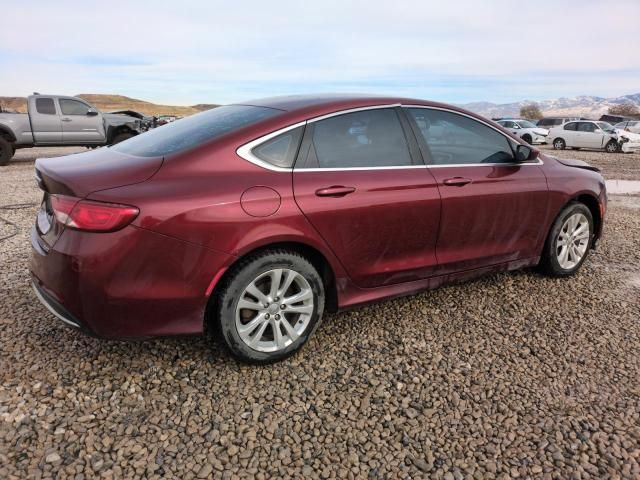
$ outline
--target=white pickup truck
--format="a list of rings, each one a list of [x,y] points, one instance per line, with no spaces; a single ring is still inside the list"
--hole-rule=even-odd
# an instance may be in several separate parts
[[[146,128],[141,120],[127,115],[103,113],[82,99],[75,97],[35,94],[28,97],[28,113],[3,113],[0,109],[0,165],[7,165],[17,149],[41,146],[83,146],[91,147],[115,144],[143,132]]]

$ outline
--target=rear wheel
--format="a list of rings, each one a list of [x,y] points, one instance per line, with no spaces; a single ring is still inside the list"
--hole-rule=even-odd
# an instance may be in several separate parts
[[[553,148],[559,150],[564,150],[566,146],[566,145],[565,141],[561,138],[556,138],[553,142]]]
[[[618,144],[615,140],[611,140],[606,144],[605,149],[608,153],[614,153],[618,152],[619,148]]]
[[[15,149],[12,143],[5,138],[0,136],[0,167],[8,164],[12,158],[15,152]]]
[[[561,212],[556,219],[548,235],[541,260],[540,266],[545,273],[552,276],[569,276],[577,272],[587,258],[594,229],[594,224],[591,212],[584,204],[577,202],[571,202]]]
[[[317,327],[323,314],[325,300],[324,287],[320,276],[309,260],[294,252],[277,250],[265,252],[241,262],[230,274],[216,299],[219,330],[232,355],[239,360],[251,363],[271,363],[292,355],[303,346]]]

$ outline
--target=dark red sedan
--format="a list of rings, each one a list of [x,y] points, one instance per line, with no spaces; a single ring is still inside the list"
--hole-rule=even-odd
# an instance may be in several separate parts
[[[167,125],[108,148],[64,157],[37,160],[36,178],[45,195],[32,234],[33,254],[31,264],[35,293],[62,322],[91,334],[112,339],[218,331],[235,357],[250,362],[267,362],[285,358],[299,349],[319,325],[324,311],[407,294],[492,272],[538,265],[550,275],[567,276],[577,272],[601,234],[606,205],[605,182],[597,170],[583,162],[546,157],[491,121],[453,106],[404,98],[340,96],[298,96],[268,99],[220,107]]]

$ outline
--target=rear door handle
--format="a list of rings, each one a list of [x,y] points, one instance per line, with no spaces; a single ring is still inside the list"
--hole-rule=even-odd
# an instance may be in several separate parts
[[[71,122],[72,120],[70,118],[64,117],[60,119],[62,120],[60,121],[67,122]]]
[[[461,177],[455,177],[453,178],[445,179],[443,183],[448,186],[463,186],[468,184],[472,182],[472,179]]]
[[[321,197],[343,197],[354,192],[356,190],[354,187],[336,186],[328,187],[316,190],[315,195]]]

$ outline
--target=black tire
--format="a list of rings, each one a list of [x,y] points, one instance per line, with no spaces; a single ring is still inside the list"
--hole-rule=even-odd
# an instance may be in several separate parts
[[[617,153],[620,149],[618,144],[619,143],[614,140],[610,140],[606,145],[604,150],[608,153]]]
[[[12,143],[5,138],[0,136],[0,166],[8,165],[13,156],[15,152],[15,149]]]
[[[575,150],[576,151],[580,150],[580,147],[571,147],[571,150]]]
[[[547,237],[539,265],[542,272],[549,276],[560,277],[570,276],[576,273],[581,267],[588,256],[591,249],[594,230],[594,223],[592,214],[588,207],[582,203],[574,201],[569,203],[560,213],[554,222]],[[568,218],[577,213],[581,213],[586,217],[589,227],[589,231],[586,251],[578,263],[573,268],[563,268],[560,264],[558,258],[558,242],[560,231]]]
[[[110,144],[110,145],[114,145],[130,138],[135,136],[135,134],[131,132],[120,132],[115,135],[112,140]]]
[[[532,137],[528,134],[526,134],[522,136],[522,138],[527,144],[531,144],[532,140]]]
[[[296,353],[307,341],[319,325],[324,311],[325,299],[324,286],[320,275],[311,263],[303,256],[294,252],[283,250],[269,250],[242,260],[229,272],[215,298],[214,322],[217,322],[217,329],[233,357],[244,362],[256,364],[265,364],[279,361]],[[313,311],[305,329],[296,340],[283,349],[273,352],[260,351],[250,347],[241,337],[236,326],[236,308],[241,297],[246,288],[257,278],[264,273],[279,268],[286,268],[300,274],[308,283],[313,293]],[[274,326],[270,325],[271,335],[276,334],[273,330]]]
[[[566,148],[566,144],[565,141],[561,138],[555,138],[553,142],[553,148],[557,150],[563,150]]]

